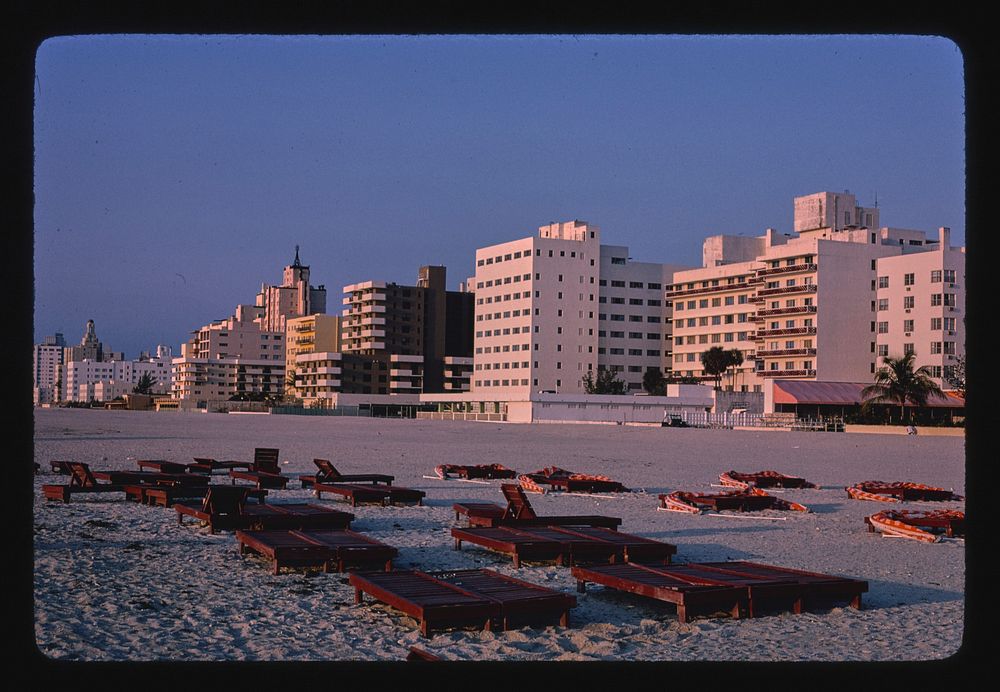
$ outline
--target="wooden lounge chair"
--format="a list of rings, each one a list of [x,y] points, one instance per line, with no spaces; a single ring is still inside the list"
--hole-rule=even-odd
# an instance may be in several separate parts
[[[602,475],[591,475],[572,472],[554,466],[518,476],[519,483],[526,491],[544,493],[550,491],[579,492],[625,492],[629,491],[622,484]]]
[[[139,485],[139,486],[125,486],[127,498],[131,493],[137,501],[150,506],[156,506],[169,507],[178,502],[182,502],[203,499],[208,490],[208,486],[174,485]],[[264,489],[246,488],[247,498],[254,498],[259,503],[265,502],[268,490]]]
[[[182,473],[164,473],[152,471],[127,471],[110,470],[106,471],[92,471],[96,479],[118,484],[131,485],[177,485],[203,487],[208,485],[208,477],[200,474]]]
[[[194,457],[192,462],[187,465],[188,471],[198,473],[210,474],[218,470],[227,472],[234,469],[249,471],[253,466],[252,462],[229,460],[224,461],[211,458],[201,457]]]
[[[332,464],[329,460],[314,458],[313,462],[317,468],[317,473],[313,475],[305,475],[299,476],[301,487],[305,488],[316,483],[367,483],[392,485],[395,476],[383,474],[341,474]]]
[[[501,491],[507,501],[506,509],[492,503],[457,503],[452,507],[456,512],[456,520],[461,513],[467,515],[470,526],[592,526],[617,529],[623,521],[619,518],[596,515],[572,515],[538,516],[534,511],[523,489],[518,484],[501,484]]]
[[[69,485],[46,484],[42,485],[43,495],[49,500],[58,500],[68,504],[71,494],[88,493],[122,492],[125,486],[120,483],[99,483],[87,464],[83,462],[64,462],[71,475]]]
[[[140,469],[151,469],[157,472],[172,474],[182,474],[190,472],[187,464],[162,460],[138,460],[137,464]]]
[[[769,609],[779,608],[799,613],[806,609],[835,602],[845,602],[852,607],[861,608],[861,594],[867,590],[867,582],[854,579],[742,561],[731,561],[662,566],[633,563],[618,565],[573,568],[572,573],[578,583],[578,591],[584,592],[586,582],[593,582],[615,589],[630,592],[673,603],[677,606],[679,620],[685,622],[693,607],[698,615],[727,610],[734,618],[745,614],[752,618]]]
[[[349,527],[354,515],[317,505],[305,504],[288,504],[278,505],[262,504],[247,506],[246,501],[248,489],[237,486],[210,485],[202,502],[198,504],[176,503],[172,506],[177,513],[178,523],[183,523],[184,516],[190,516],[207,525],[212,534],[221,529],[240,530],[344,529]]]
[[[461,465],[443,464],[435,467],[435,474],[442,479],[447,479],[451,474],[466,479],[511,479],[517,477],[517,472],[500,464],[476,465]]]
[[[576,579],[578,592],[585,593],[587,583],[596,583],[612,589],[623,591],[675,604],[679,621],[685,624],[692,616],[726,612],[738,619],[747,606],[748,594],[745,587],[717,583],[695,582],[678,575],[674,575],[660,567],[633,563],[620,564],[584,567],[573,566],[571,572]]]
[[[362,484],[334,483],[314,483],[312,487],[316,496],[321,497],[322,493],[330,493],[346,498],[354,507],[359,503],[373,503],[393,505],[398,502],[422,504],[422,500],[426,493],[422,491],[398,486],[381,486]]]
[[[451,532],[454,540],[454,548],[460,551],[463,540],[512,557],[515,568],[519,568],[522,561],[554,561],[560,565],[594,561],[614,562],[627,560],[629,556],[668,562],[677,549],[672,545],[599,527],[568,527],[546,526],[520,527],[501,526],[487,527],[452,528]]]
[[[392,561],[398,553],[397,549],[353,531],[345,529],[321,531],[236,531],[236,537],[240,547],[240,553],[255,552],[272,559],[274,574],[278,574],[281,568],[308,567],[322,568],[324,572],[332,571],[343,572],[352,568],[364,568],[371,569],[381,567],[386,571],[391,571]]]
[[[430,575],[500,604],[499,628],[504,631],[516,627],[528,625],[532,626],[559,625],[565,627],[569,626],[569,611],[576,606],[577,600],[575,596],[534,584],[487,569],[473,569],[448,572],[434,572]]]
[[[256,488],[261,489],[265,488],[282,489],[287,485],[290,477],[282,475],[278,460],[279,450],[274,448],[255,448],[254,461],[249,471],[230,469],[229,474],[234,486],[237,479],[246,480],[252,482]]]
[[[770,487],[793,488],[816,488],[816,485],[798,477],[790,476],[768,470],[751,473],[742,473],[732,470],[721,474],[719,478],[722,485],[746,489],[752,486],[762,488]]]
[[[489,599],[420,571],[405,570],[389,572],[350,573],[349,580],[355,591],[355,603],[363,603],[363,593],[396,609],[417,620],[422,636],[427,637],[431,631],[445,628],[473,626],[491,631],[493,621],[501,616],[501,606],[497,601]]]

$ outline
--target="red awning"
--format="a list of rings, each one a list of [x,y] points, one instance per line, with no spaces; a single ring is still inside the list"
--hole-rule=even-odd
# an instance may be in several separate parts
[[[825,382],[815,381],[774,380],[774,404],[849,405],[859,405],[863,402],[862,390],[869,385],[864,383]],[[964,400],[955,392],[946,392],[945,396],[931,395],[926,405],[934,407],[944,407],[961,408],[965,406]]]

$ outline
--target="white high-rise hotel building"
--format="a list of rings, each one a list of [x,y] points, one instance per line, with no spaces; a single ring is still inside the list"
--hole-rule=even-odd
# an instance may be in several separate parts
[[[584,376],[605,367],[615,370],[631,389],[640,389],[646,368],[668,369],[670,361],[670,311],[663,298],[663,286],[670,282],[675,266],[631,261],[626,247],[600,245],[600,229],[581,220],[540,226],[538,235],[476,250],[476,274],[472,280],[476,298],[472,392],[504,398],[539,391],[570,393],[584,392]]]

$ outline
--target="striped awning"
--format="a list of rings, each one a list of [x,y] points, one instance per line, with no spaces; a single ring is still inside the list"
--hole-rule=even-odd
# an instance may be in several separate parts
[[[783,380],[774,380],[774,403],[779,404],[847,405],[860,405],[863,400],[861,392],[869,383],[830,382]],[[956,392],[945,392],[945,396],[931,395],[928,399],[927,405],[931,407],[942,407],[961,408],[965,406],[964,400]]]

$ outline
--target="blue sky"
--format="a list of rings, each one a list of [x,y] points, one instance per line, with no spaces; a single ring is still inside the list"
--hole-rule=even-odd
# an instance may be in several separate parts
[[[474,248],[530,235],[548,222],[580,218],[601,227],[605,243],[629,246],[633,259],[699,265],[703,237],[720,233],[760,234],[766,226],[791,231],[792,197],[822,190],[851,190],[866,207],[878,199],[883,225],[929,230],[949,225],[955,245],[965,243],[964,66],[959,48],[947,38],[906,36],[566,36],[387,37],[89,36],[51,38],[36,52],[35,131],[35,341],[58,331],[75,344],[92,318],[104,345],[132,357],[165,342],[177,351],[192,329],[231,314],[237,303],[251,303],[262,282],[278,283],[298,244],[317,284],[326,284],[330,311],[338,309],[342,285],[368,279],[412,283],[421,264],[445,264],[451,289],[472,274]]]

